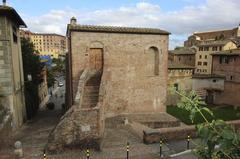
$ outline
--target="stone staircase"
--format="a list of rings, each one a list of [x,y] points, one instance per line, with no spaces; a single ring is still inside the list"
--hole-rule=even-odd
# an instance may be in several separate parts
[[[85,108],[91,108],[96,106],[98,102],[99,98],[99,90],[101,82],[101,74],[102,73],[98,72],[92,76],[86,83],[84,87],[84,93],[83,95],[82,106],[80,107]]]

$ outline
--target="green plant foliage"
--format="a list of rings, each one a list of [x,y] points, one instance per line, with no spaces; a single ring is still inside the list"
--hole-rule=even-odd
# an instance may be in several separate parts
[[[200,124],[196,124],[197,133],[199,138],[201,138],[202,144],[197,147],[196,152],[198,158],[203,159],[236,159],[240,158],[240,132],[235,130],[232,126],[227,125],[223,120],[213,120],[209,121],[204,112],[208,114],[214,118],[213,113],[211,110],[205,107],[206,105],[205,104],[199,96],[193,91],[187,94],[188,93],[183,92],[179,92],[175,90],[176,94],[180,95],[181,97],[181,101],[178,105],[178,107],[186,110],[190,112],[190,118],[192,122],[193,122],[196,115],[198,113],[202,116],[205,121],[205,122]]]
[[[39,105],[38,86],[42,81],[41,73],[43,66],[38,55],[38,51],[36,50],[35,49],[33,43],[31,43],[28,39],[22,38],[21,41],[21,45],[23,61],[24,78],[25,82],[25,104],[26,102],[27,115],[28,119],[31,119],[36,113],[38,109]],[[31,75],[32,79],[30,82],[28,79],[28,75]]]

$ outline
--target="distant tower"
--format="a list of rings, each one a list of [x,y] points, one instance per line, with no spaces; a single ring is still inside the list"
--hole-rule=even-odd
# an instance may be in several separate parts
[[[72,25],[76,25],[77,23],[77,19],[74,17],[72,17],[70,21],[71,26]]]

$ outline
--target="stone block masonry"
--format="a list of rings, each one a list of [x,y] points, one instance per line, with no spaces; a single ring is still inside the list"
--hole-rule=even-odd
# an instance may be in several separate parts
[[[84,26],[76,24],[76,19],[73,18],[68,28],[69,46],[68,63],[66,77],[66,84],[67,96],[66,103],[70,109],[50,136],[49,144],[48,146],[49,150],[59,149],[74,145],[84,145],[83,141],[94,140],[93,143],[102,138],[104,130],[105,117],[113,117],[122,114],[153,113],[166,112],[167,76],[168,44],[168,32],[159,29],[116,27],[92,26]],[[98,74],[96,70],[101,72],[101,76],[97,77]],[[89,74],[85,71],[89,70]]]

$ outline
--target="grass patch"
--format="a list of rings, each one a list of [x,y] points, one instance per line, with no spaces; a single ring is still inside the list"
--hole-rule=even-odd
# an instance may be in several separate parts
[[[221,119],[225,121],[235,120],[240,119],[240,108],[236,109],[232,106],[226,106],[222,107],[217,107],[209,108],[213,111],[214,117],[213,119],[207,112],[203,112],[203,113],[209,121],[213,120],[214,119]],[[167,113],[177,118],[186,124],[191,125],[193,124],[189,118],[189,112],[183,109],[179,108],[176,106],[167,106]],[[204,122],[204,120],[200,114],[198,113],[196,116],[195,120],[194,118],[194,124],[198,124]]]

